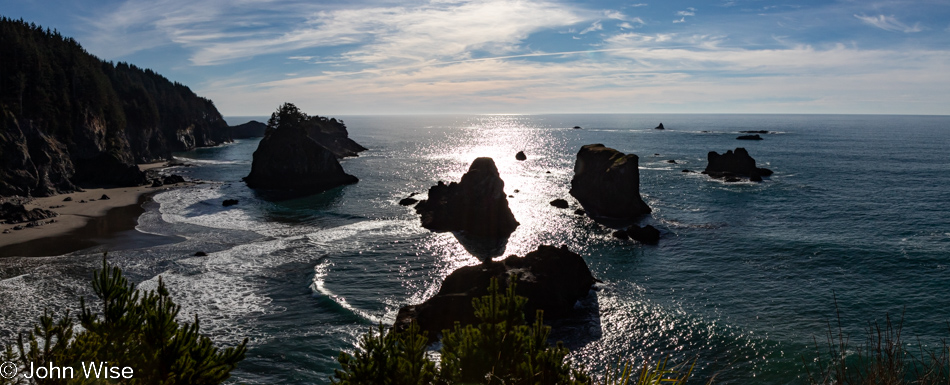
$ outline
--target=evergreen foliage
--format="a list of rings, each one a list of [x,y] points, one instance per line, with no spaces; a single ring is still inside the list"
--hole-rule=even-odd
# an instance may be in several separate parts
[[[118,266],[110,269],[103,258],[103,269],[94,274],[93,287],[101,312],[95,311],[81,299],[81,313],[74,319],[68,312],[58,320],[48,312],[43,315],[30,333],[18,337],[18,353],[7,347],[4,358],[12,360],[16,356],[21,367],[36,366],[47,366],[52,363],[59,367],[73,367],[76,373],[82,373],[84,363],[107,362],[112,366],[129,366],[135,371],[132,379],[122,379],[121,383],[174,385],[179,384],[218,384],[229,378],[231,370],[245,357],[247,340],[235,347],[220,349],[214,346],[209,338],[200,334],[197,315],[193,323],[180,324],[176,319],[181,308],[172,301],[164,284],[160,278],[157,290],[141,291],[125,278]],[[60,379],[35,380],[37,384],[61,384],[74,382]],[[79,332],[74,332],[75,320],[82,327]],[[21,380],[18,376],[7,383],[14,384]]]
[[[516,279],[512,277],[507,289],[500,294],[497,280],[490,281],[489,295],[472,300],[480,324],[463,326],[457,323],[453,330],[444,330],[439,368],[425,354],[427,336],[419,333],[416,324],[405,331],[385,331],[381,324],[376,332],[362,336],[358,350],[352,355],[342,352],[338,359],[342,368],[336,371],[331,383],[340,385],[399,384],[530,384],[534,385],[561,384],[590,384],[590,378],[580,371],[574,369],[564,360],[569,351],[559,343],[552,347],[546,342],[551,328],[543,324],[541,311],[533,324],[526,325],[523,309],[527,299],[515,294]]]

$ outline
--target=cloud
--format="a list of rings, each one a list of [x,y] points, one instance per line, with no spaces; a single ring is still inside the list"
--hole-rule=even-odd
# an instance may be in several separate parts
[[[695,16],[695,9],[693,8],[688,8],[688,10],[683,11],[679,11],[675,14],[678,16]]]
[[[191,62],[197,65],[217,65],[246,59],[254,56],[278,53],[286,53],[321,47],[356,46],[342,55],[347,59],[359,63],[376,63],[386,61],[422,61],[445,56],[462,57],[476,50],[499,54],[515,50],[526,37],[539,30],[573,25],[586,19],[573,8],[542,0],[527,0],[515,2],[496,0],[427,1],[413,6],[337,8],[306,2],[290,2],[275,8],[268,0],[247,0],[232,2],[221,0],[192,1],[188,0],[128,0],[108,16],[91,22],[94,28],[92,42],[106,52],[105,57],[125,54],[163,44],[177,44],[193,52]],[[140,46],[138,40],[122,36],[132,29],[154,38]],[[121,48],[113,45],[120,41],[126,42]]]
[[[644,7],[649,5],[646,3],[637,3],[635,4],[631,4],[630,7]]]
[[[599,20],[594,22],[591,26],[578,33],[584,35],[585,34],[590,32],[603,30],[603,27],[601,21],[600,22]]]
[[[914,33],[922,31],[919,23],[915,23],[913,26],[909,26],[899,21],[893,16],[877,15],[879,16],[870,16],[854,14],[854,17],[869,25],[888,31],[910,33]]]

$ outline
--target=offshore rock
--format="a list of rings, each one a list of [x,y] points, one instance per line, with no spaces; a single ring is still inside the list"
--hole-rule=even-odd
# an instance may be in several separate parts
[[[712,151],[708,153],[708,164],[703,173],[715,178],[725,178],[726,182],[740,181],[737,177],[742,176],[754,181],[761,181],[761,177],[765,177],[769,176],[773,173],[770,169],[756,167],[755,161],[744,148],[736,148],[735,151],[730,150],[721,155],[716,152]]]
[[[469,169],[462,177],[459,183],[453,182],[447,185],[441,181],[429,189],[428,198],[419,202],[415,207],[415,211],[421,215],[422,226],[436,232],[461,231],[470,236],[494,238],[507,238],[519,224],[515,219],[509,207],[504,190],[504,182],[500,177],[496,166],[492,158],[482,157],[474,160]]]
[[[664,125],[662,124],[664,123],[660,123],[657,127],[654,128],[660,130],[661,130],[665,129]]]
[[[345,125],[342,120],[317,116],[313,116],[306,122],[305,126],[308,136],[316,142],[333,153],[337,158],[352,157],[358,156],[358,153],[368,149],[360,145],[348,137],[348,132]]]
[[[523,161],[527,159],[526,155],[523,151],[519,151],[518,153],[517,151],[515,158],[519,161]]]
[[[407,328],[412,321],[416,321],[422,331],[427,331],[430,340],[435,340],[442,330],[452,328],[456,321],[463,325],[477,323],[472,304],[472,299],[486,295],[490,280],[495,277],[502,289],[507,287],[509,275],[515,274],[517,278],[516,293],[527,298],[525,315],[532,320],[537,310],[543,310],[545,320],[556,319],[571,314],[577,301],[587,297],[592,286],[596,281],[582,257],[563,246],[559,248],[541,244],[537,249],[522,257],[511,255],[503,260],[463,267],[447,276],[437,294],[421,304],[402,307],[398,312],[394,329],[399,330]]]
[[[234,126],[230,126],[229,129],[232,139],[243,139],[259,137],[263,137],[265,133],[267,125],[266,124],[255,120],[252,120],[246,123]]]
[[[759,134],[755,134],[753,135],[745,135],[739,136],[738,135],[737,140],[763,140],[763,139]]]
[[[268,129],[253,155],[251,173],[243,179],[253,189],[280,190],[292,190],[300,192],[319,192],[339,186],[359,182],[356,177],[345,173],[334,152],[314,140],[308,133],[315,120],[326,119],[319,117],[310,117],[300,111],[292,103],[285,103],[272,116],[268,124]]]
[[[575,174],[571,182],[570,194],[576,198],[590,217],[595,220],[620,221],[633,219],[651,212],[651,208],[640,197],[638,159],[636,154],[627,155],[601,144],[590,144],[582,147],[578,153],[574,169]]]

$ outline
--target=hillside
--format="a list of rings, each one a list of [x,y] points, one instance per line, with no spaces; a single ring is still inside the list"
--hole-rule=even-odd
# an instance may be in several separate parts
[[[75,191],[77,184],[137,185],[144,182],[144,176],[135,164],[169,158],[172,152],[217,145],[231,140],[227,125],[211,101],[196,95],[186,86],[169,80],[153,71],[125,63],[106,62],[86,52],[76,40],[33,24],[2,17],[0,21],[0,164],[0,196],[19,195],[46,196],[60,192]]]

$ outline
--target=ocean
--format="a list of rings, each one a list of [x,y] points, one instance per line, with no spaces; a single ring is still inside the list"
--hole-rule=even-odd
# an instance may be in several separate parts
[[[154,288],[160,275],[188,321],[197,313],[203,331],[219,344],[234,345],[249,337],[249,353],[232,375],[234,383],[265,384],[329,383],[340,350],[353,350],[359,337],[379,323],[391,323],[400,306],[424,301],[435,293],[444,277],[461,266],[479,263],[450,233],[434,233],[422,228],[412,208],[398,205],[399,200],[442,181],[458,181],[475,157],[493,157],[499,169],[514,217],[521,223],[507,244],[504,255],[524,255],[541,244],[564,245],[583,256],[602,285],[577,306],[574,318],[556,321],[552,339],[565,341],[573,361],[597,375],[617,361],[667,357],[676,362],[696,360],[695,380],[714,378],[716,384],[797,384],[803,381],[805,361],[811,361],[837,322],[859,344],[869,323],[903,319],[903,334],[929,348],[950,337],[950,204],[950,116],[812,115],[562,114],[522,115],[342,116],[353,139],[370,150],[341,162],[361,182],[315,195],[277,202],[266,200],[244,185],[259,138],[175,155],[190,166],[169,170],[206,183],[156,194],[139,219],[137,232],[170,237],[171,242],[143,247],[115,243],[58,257],[0,259],[0,341],[11,341],[47,308],[58,312],[78,306],[77,296],[91,293],[89,280],[103,252],[142,288]],[[641,194],[654,211],[641,222],[661,229],[660,244],[652,246],[612,238],[610,230],[572,212],[576,203],[568,193],[576,153],[582,145],[597,143],[639,156]],[[759,165],[776,172],[762,183],[728,183],[684,170],[703,171],[708,151],[722,152],[744,146]],[[761,141],[736,141],[742,130],[768,130]],[[573,202],[570,210],[561,210],[548,204],[557,197]],[[239,205],[222,207],[223,199],[239,199]],[[518,150],[527,153],[527,161],[515,161]],[[228,123],[239,124],[251,118],[232,117]]]

